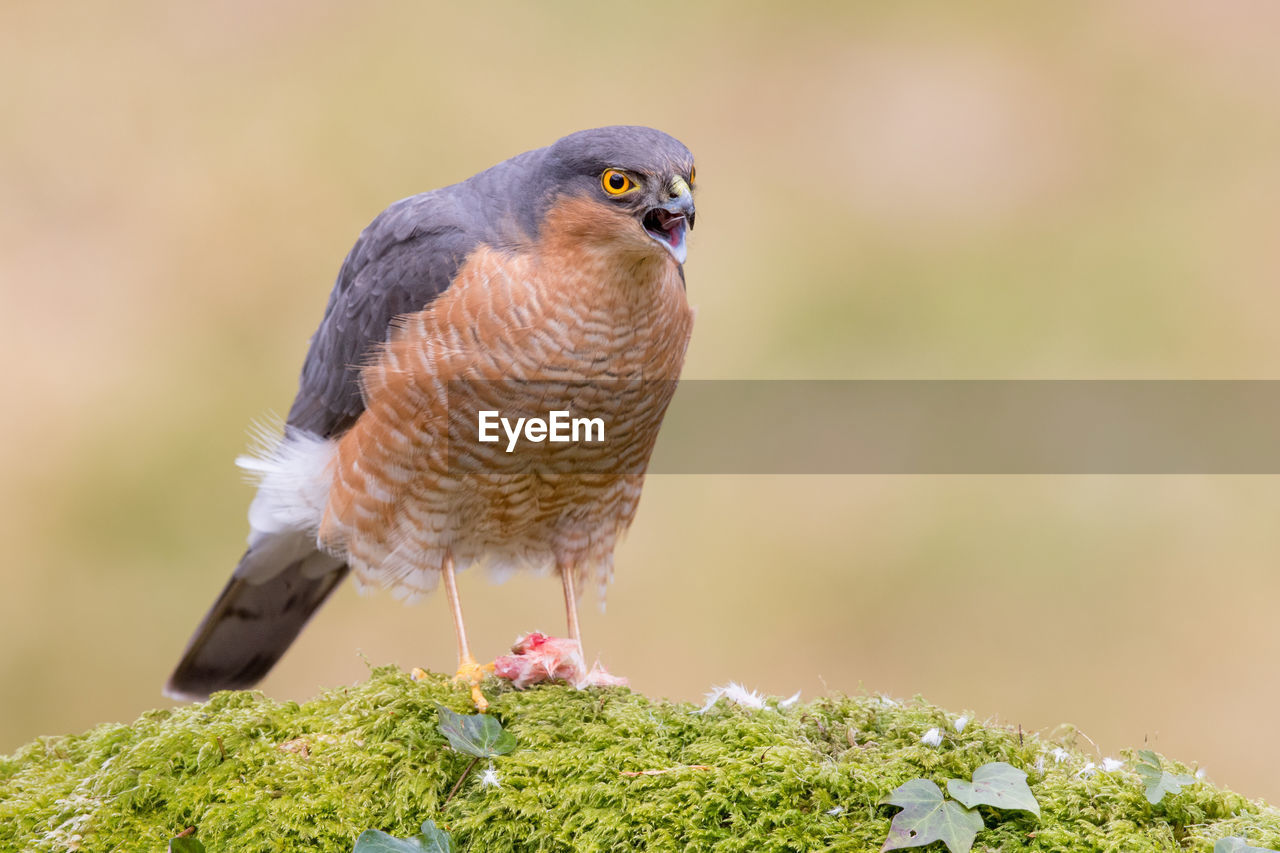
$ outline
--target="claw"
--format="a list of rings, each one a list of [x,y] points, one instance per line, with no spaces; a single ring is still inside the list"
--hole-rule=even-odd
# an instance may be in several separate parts
[[[481,665],[473,659],[466,659],[460,663],[453,679],[456,684],[469,685],[472,702],[480,713],[487,711],[489,704],[480,689],[480,685],[487,674],[494,672],[494,667],[492,663]]]

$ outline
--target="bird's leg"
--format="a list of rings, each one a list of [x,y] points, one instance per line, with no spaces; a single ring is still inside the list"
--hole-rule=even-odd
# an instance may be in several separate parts
[[[582,649],[581,635],[578,616],[577,601],[575,587],[574,571],[572,567],[563,564],[560,569],[562,580],[565,606],[569,637],[578,643],[580,652]]]
[[[582,666],[577,675],[572,679],[577,686],[587,686],[606,687],[627,686],[628,682],[625,678],[610,675],[598,661],[588,669],[582,644],[575,585],[575,572],[571,566],[562,565],[560,569],[562,581],[569,637],[576,645],[581,658],[579,662]]]
[[[454,681],[469,684],[473,702],[478,711],[484,712],[488,707],[488,703],[480,690],[479,686],[487,671],[492,669],[492,665],[486,667],[479,664],[471,653],[467,639],[464,621],[457,589],[452,555],[447,551],[442,567],[442,574],[456,634],[459,662]]]

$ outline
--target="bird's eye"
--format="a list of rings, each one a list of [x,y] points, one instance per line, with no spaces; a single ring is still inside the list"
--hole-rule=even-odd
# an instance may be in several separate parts
[[[607,169],[602,173],[601,184],[606,193],[616,196],[624,194],[636,188],[637,184],[625,173],[616,169]]]
[[[696,170],[695,166],[690,168],[688,183],[692,186],[696,183]]]

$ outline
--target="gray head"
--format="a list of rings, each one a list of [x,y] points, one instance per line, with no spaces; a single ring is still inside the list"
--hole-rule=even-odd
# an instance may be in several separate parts
[[[568,196],[598,201],[612,210],[626,213],[635,220],[636,233],[656,241],[680,263],[685,262],[685,230],[693,226],[695,210],[692,193],[695,176],[693,156],[683,144],[663,132],[643,126],[614,126],[581,131],[565,137],[545,148],[528,152],[477,176],[472,182],[478,192],[506,200],[510,214],[528,236],[536,235],[546,213],[557,200]]]
[[[685,230],[693,228],[695,213],[692,191],[696,177],[693,155],[683,144],[669,135],[652,128],[640,126],[613,126],[577,132],[561,139],[546,149],[545,170],[559,194],[592,198],[631,214],[648,235],[683,264],[686,256]]]

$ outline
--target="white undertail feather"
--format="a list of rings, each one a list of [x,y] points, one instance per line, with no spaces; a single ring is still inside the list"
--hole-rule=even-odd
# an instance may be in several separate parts
[[[341,563],[325,554],[313,554],[318,550],[317,537],[328,500],[338,442],[297,430],[283,437],[266,426],[254,425],[255,448],[236,459],[236,464],[256,482],[258,489],[249,509],[250,532],[248,540],[252,552],[242,567],[243,577],[267,579],[296,560],[305,558],[304,570],[321,576]]]

